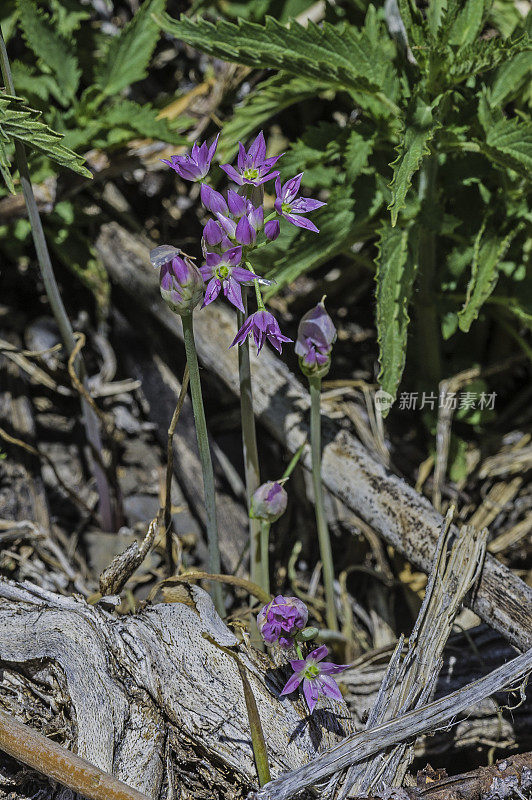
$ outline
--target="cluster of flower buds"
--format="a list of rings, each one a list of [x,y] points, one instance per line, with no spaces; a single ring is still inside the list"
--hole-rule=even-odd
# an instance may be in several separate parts
[[[288,497],[286,491],[281,483],[277,481],[269,481],[259,486],[254,493],[251,500],[250,517],[270,523],[277,521],[286,510]]]
[[[155,266],[161,266],[160,285],[162,296],[171,308],[178,313],[187,313],[199,302],[198,295],[199,280],[205,293],[202,307],[207,306],[221,294],[241,312],[245,309],[242,294],[242,286],[255,286],[258,308],[244,322],[230,346],[241,344],[251,337],[259,353],[266,341],[281,353],[283,343],[293,341],[283,335],[273,314],[265,309],[260,289],[267,282],[257,274],[250,261],[254,249],[271,243],[279,236],[281,220],[317,233],[318,229],[305,215],[324,205],[321,201],[298,196],[303,173],[298,174],[282,185],[279,171],[274,168],[282,155],[266,158],[266,143],[261,131],[247,150],[240,142],[236,167],[226,163],[220,167],[237,186],[237,191],[229,188],[226,197],[204,182],[217,148],[218,136],[209,147],[205,141],[199,146],[196,142],[189,154],[176,155],[165,161],[182,179],[201,183],[200,195],[202,204],[212,216],[205,225],[202,237],[203,264],[198,271],[187,259],[176,256],[164,263],[152,261]],[[265,219],[264,204],[264,185],[271,180],[275,181],[274,211]]]
[[[303,316],[299,325],[295,351],[298,356],[301,370],[307,377],[323,377],[329,372],[332,346],[336,339],[337,332],[332,320],[325,309],[324,298],[317,305]]]
[[[258,629],[267,645],[277,645],[286,650],[296,647],[299,658],[289,662],[293,672],[281,692],[281,696],[290,694],[301,686],[310,712],[314,710],[320,696],[340,700],[342,696],[333,676],[344,670],[347,665],[339,665],[323,660],[329,652],[325,644],[313,650],[303,659],[299,644],[314,639],[318,633],[317,628],[305,628],[308,618],[307,606],[298,598],[278,595],[260,610],[257,619]]]
[[[285,650],[293,647],[295,637],[305,628],[308,618],[308,611],[305,603],[296,597],[286,597],[278,594],[272,601],[262,608],[257,617],[257,623],[259,631],[266,643],[270,645],[277,644]]]

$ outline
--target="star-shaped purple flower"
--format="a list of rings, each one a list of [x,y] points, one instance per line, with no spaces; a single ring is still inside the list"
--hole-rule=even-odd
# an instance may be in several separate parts
[[[322,645],[311,652],[305,659],[291,660],[290,664],[294,672],[281,691],[281,696],[289,694],[296,690],[302,682],[303,693],[310,712],[312,713],[320,696],[342,700],[342,695],[332,675],[337,674],[346,669],[348,665],[338,665],[321,660],[329,653],[327,646]]]
[[[279,171],[269,172],[281,156],[266,158],[266,145],[262,130],[248,149],[247,153],[241,141],[239,144],[239,152],[237,160],[237,169],[228,164],[221,165],[221,169],[225,171],[229,178],[239,185],[249,184],[247,185],[259,186],[271,179],[275,178],[279,175]]]
[[[261,309],[250,315],[241,327],[231,345],[241,344],[246,340],[247,336],[253,336],[259,354],[267,338],[273,347],[282,353],[282,343],[294,341],[282,334],[276,319],[272,314],[264,309]]]
[[[223,289],[223,293],[232,304],[244,313],[240,283],[251,280],[257,277],[254,273],[239,266],[242,256],[242,246],[230,248],[222,255],[210,252],[206,252],[206,264],[199,269],[204,281],[208,281],[202,308],[214,301]]]
[[[299,191],[303,173],[300,173],[281,186],[281,181],[279,177],[276,178],[275,185],[276,194],[275,209],[279,215],[283,217],[296,226],[310,230],[319,234],[319,230],[311,221],[300,215],[305,214],[326,205],[324,202],[309,198],[297,197]]]
[[[209,148],[205,141],[199,146],[195,142],[190,154],[172,156],[170,160],[163,159],[163,162],[167,164],[179,174],[184,180],[195,181],[199,181],[203,179],[209,171],[212,159],[216,151],[219,135],[219,133]]]

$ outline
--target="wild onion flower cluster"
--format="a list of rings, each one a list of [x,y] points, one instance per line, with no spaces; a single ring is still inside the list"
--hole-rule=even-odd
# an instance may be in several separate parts
[[[295,649],[299,658],[289,661],[293,674],[286,683],[281,692],[281,696],[290,694],[301,686],[310,712],[312,713],[320,696],[341,700],[342,696],[333,676],[344,670],[349,665],[338,665],[323,660],[329,653],[328,648],[323,645],[311,651],[307,656],[303,657],[300,643],[314,638],[318,631],[314,628],[305,628],[308,618],[307,606],[298,598],[278,595],[259,612],[257,619],[258,628],[265,642],[270,646],[277,645],[284,650]]]
[[[267,340],[281,354],[283,343],[293,341],[282,334],[275,316],[265,308],[260,287],[264,282],[252,263],[254,251],[271,243],[279,236],[281,220],[317,233],[318,229],[305,215],[324,205],[321,201],[299,196],[303,172],[282,184],[279,171],[275,168],[281,156],[267,158],[264,135],[261,131],[248,149],[240,142],[236,167],[226,163],[220,167],[236,185],[236,190],[230,187],[225,196],[204,182],[216,151],[218,136],[209,148],[205,142],[200,145],[194,144],[190,154],[174,156],[165,162],[184,179],[201,183],[200,194],[202,204],[212,216],[203,228],[202,247],[204,262],[198,271],[206,285],[202,308],[210,304],[221,295],[243,313],[245,309],[242,294],[242,286],[254,286],[258,310],[246,318],[230,346],[241,345],[249,336],[253,339],[259,353]],[[181,287],[174,277],[175,270],[182,274],[181,264],[175,267],[166,265],[161,271],[161,289],[164,299],[180,314],[183,303],[176,303],[176,294],[189,296],[197,302],[197,292],[189,290],[192,283],[196,286],[197,276],[186,275],[186,287]],[[271,214],[265,217],[264,200],[264,185],[274,180],[275,193],[274,208]]]

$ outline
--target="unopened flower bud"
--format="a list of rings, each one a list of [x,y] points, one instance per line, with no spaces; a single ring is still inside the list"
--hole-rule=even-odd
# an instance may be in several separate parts
[[[229,214],[229,210],[226,202],[222,195],[207,184],[202,183],[200,193],[201,201],[206,208],[212,213],[215,214],[219,213],[225,215]]]
[[[287,494],[282,485],[278,482],[269,481],[259,486],[254,493],[251,500],[250,517],[266,521],[272,523],[279,519],[281,515],[285,512],[287,505]]]
[[[280,230],[280,225],[278,220],[271,220],[264,225],[264,231],[265,235],[268,240],[273,241],[279,236]]]
[[[221,228],[214,220],[210,219],[205,226],[203,232],[203,239],[206,245],[210,247],[218,245],[221,241],[223,237],[223,232]]]
[[[277,595],[272,601],[262,608],[257,617],[257,626],[264,640],[269,644],[278,644],[283,648],[287,649],[293,646],[294,638],[298,632],[305,628],[308,618],[308,611],[306,605],[299,598]]]
[[[204,286],[204,281],[197,267],[190,260],[176,256],[163,265],[160,272],[160,287],[161,295],[171,310],[180,315],[190,313],[203,298]]]
[[[309,377],[322,377],[328,372],[330,365],[330,355],[333,344],[337,336],[336,328],[326,310],[323,300],[303,316],[300,322],[298,330],[298,336],[295,347],[295,351],[299,358],[300,367],[305,375]]]

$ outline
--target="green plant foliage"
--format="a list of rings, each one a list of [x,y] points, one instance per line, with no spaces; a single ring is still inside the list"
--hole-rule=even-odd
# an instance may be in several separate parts
[[[409,318],[408,311],[416,270],[416,262],[409,244],[409,229],[392,228],[389,224],[382,227],[379,234],[376,280],[376,319],[378,336],[380,369],[379,380],[382,389],[387,392],[395,399],[405,364]]]
[[[37,57],[41,61],[49,68],[54,76],[61,100],[66,104],[75,97],[81,73],[71,42],[53,25],[49,17],[43,13],[34,0],[17,0],[19,19],[25,40]]]
[[[109,44],[101,59],[96,62],[95,75],[95,84],[104,96],[115,95],[130,84],[143,79],[147,74],[146,70],[156,44],[159,34],[159,29],[153,18],[153,14],[160,14],[164,9],[166,0],[145,0],[133,18]]]
[[[405,207],[406,196],[411,184],[414,173],[418,170],[423,159],[429,152],[429,144],[435,133],[437,125],[434,120],[431,106],[424,102],[421,98],[417,98],[412,114],[407,117],[406,127],[399,146],[399,153],[395,162],[391,165],[393,169],[393,179],[390,187],[392,191],[392,201],[389,206],[391,213],[392,226],[396,225],[399,211]]]
[[[394,81],[388,60],[383,58],[365,31],[358,31],[345,25],[335,26],[326,23],[321,27],[311,22],[305,28],[292,20],[287,28],[268,16],[264,25],[240,20],[238,25],[221,20],[216,25],[206,20],[193,21],[184,17],[177,21],[165,14],[160,21],[161,27],[167,32],[209,54],[249,66],[275,68],[300,77],[305,76],[325,85],[352,90],[372,96],[391,112],[396,106],[382,91],[382,87]]]
[[[21,99],[0,93],[0,162],[2,173],[10,191],[14,191],[11,179],[5,176],[9,171],[9,160],[7,154],[7,145],[12,140],[17,140],[29,148],[36,149],[60,165],[67,167],[82,175],[91,178],[92,174],[83,164],[83,159],[63,144],[63,136],[50,129],[41,119],[41,112],[26,107]]]

